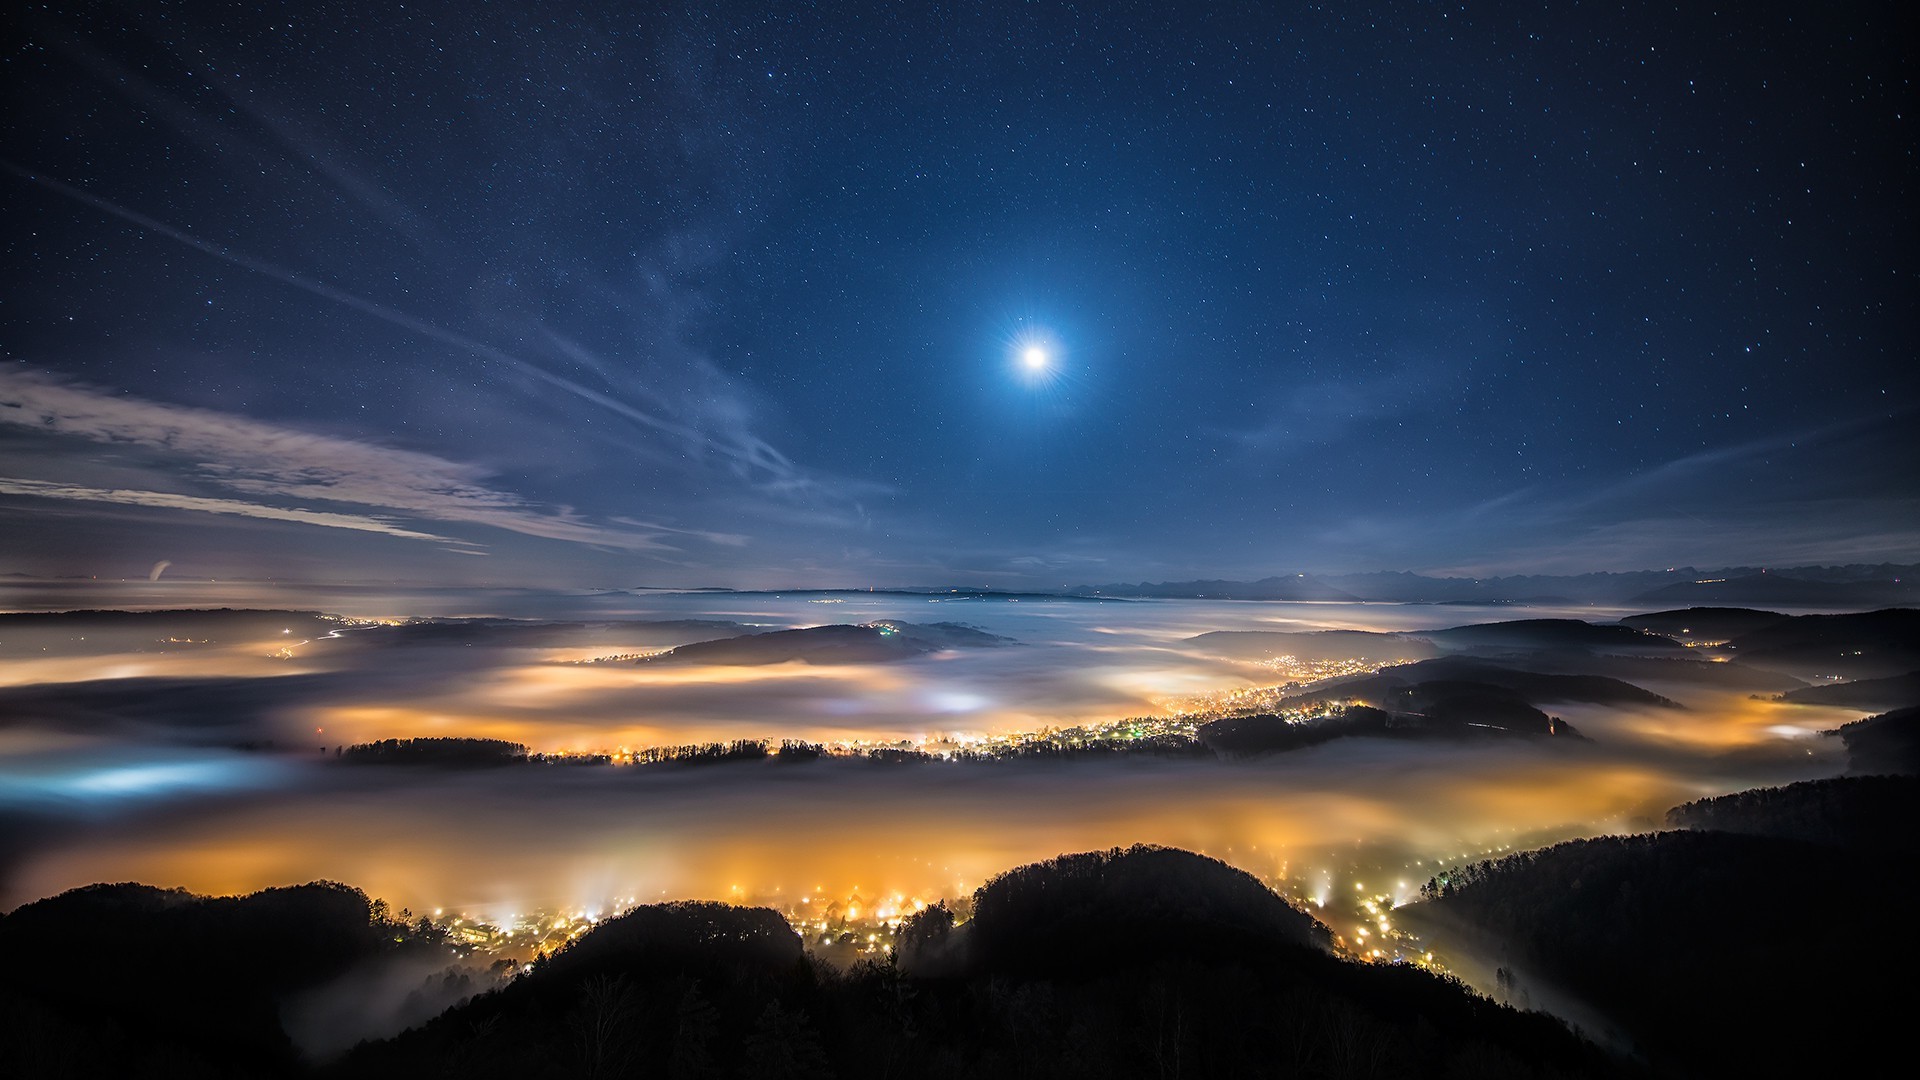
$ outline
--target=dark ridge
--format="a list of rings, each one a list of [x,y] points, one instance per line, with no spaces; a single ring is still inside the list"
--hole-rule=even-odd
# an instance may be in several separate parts
[[[1221,758],[1251,757],[1297,750],[1343,738],[1364,737],[1408,740],[1425,739],[1461,739],[1518,736],[1560,736],[1585,741],[1570,723],[1544,714],[1495,687],[1431,684],[1434,695],[1425,712],[1389,712],[1365,705],[1351,705],[1327,714],[1300,719],[1270,713],[1222,718],[1201,726],[1197,743]]]
[[[0,612],[0,629],[138,628],[145,624],[161,623],[219,625],[249,625],[272,626],[276,630],[288,627],[286,620],[322,620],[332,625],[330,617],[317,611],[261,609],[189,608],[133,611],[114,609],[85,609],[51,612]]]
[[[36,613],[0,613],[0,656],[17,656],[57,642],[61,654],[88,655],[111,652],[147,652],[190,649],[202,645],[296,641],[319,637],[344,625],[342,621],[313,611],[281,611],[257,609],[180,609],[153,611],[94,610]]]
[[[1801,616],[1733,638],[1729,644],[1741,661],[1752,666],[1782,670],[1801,676],[1843,676],[1851,678],[1880,678],[1920,670],[1920,609],[1891,608],[1851,614]]]
[[[1440,655],[1440,650],[1430,642],[1409,635],[1346,630],[1309,632],[1233,631],[1212,631],[1188,638],[1185,643],[1209,654],[1239,659],[1263,659],[1284,655],[1293,655],[1306,660],[1339,660],[1361,657],[1380,659],[1421,659]]]
[[[548,647],[593,644],[613,634],[624,639],[639,636],[656,643],[677,645],[697,641],[713,640],[755,632],[755,627],[731,621],[698,619],[571,622],[493,618],[435,618],[362,628],[336,640],[354,648],[376,648],[472,644],[496,647]]]
[[[1118,602],[1118,598],[1085,596],[1070,592],[1008,590],[990,587],[906,586],[883,588],[818,588],[738,590],[727,588],[671,589],[649,590],[693,594],[722,594],[746,597],[752,596],[795,597],[900,596],[941,601],[1062,602]]]
[[[1886,858],[1776,838],[1700,830],[1570,842],[1448,872],[1427,883],[1424,902],[1402,910],[1402,922],[1422,927],[1436,941],[1451,939],[1499,966],[1500,991],[1509,1001],[1568,994],[1601,1013],[1665,1074],[1702,1076],[1871,1075],[1882,1069],[1904,1028],[1905,998],[1885,992],[1886,954],[1873,942],[1855,940],[1864,914],[1904,910],[1911,873],[1894,873]]]
[[[1726,640],[1780,623],[1791,617],[1780,613],[1745,608],[1694,607],[1626,616],[1620,622],[1637,630],[1658,634],[1681,640]]]
[[[1678,654],[1684,650],[1683,646],[1663,636],[1645,633],[1617,624],[1595,624],[1569,619],[1534,619],[1468,625],[1410,635],[1427,639],[1451,652],[1517,652],[1572,651],[1642,655]]]
[[[1513,691],[1501,686],[1457,680],[1437,680],[1410,685],[1394,703],[1405,707],[1405,711],[1424,717],[1430,726],[1437,728],[1487,728],[1529,734],[1554,735],[1554,720]]]
[[[1878,679],[1863,679],[1850,682],[1804,687],[1781,693],[1776,700],[1797,704],[1839,706],[1867,709],[1891,709],[1920,703],[1920,670]]]
[[[1423,683],[1442,680],[1488,684],[1511,691],[1531,704],[1582,703],[1617,705],[1641,705],[1668,708],[1680,708],[1677,702],[1620,679],[1602,675],[1542,673],[1463,657],[1446,657],[1385,669],[1378,677],[1402,679],[1409,683]]]
[[[449,737],[427,737],[406,739],[390,739],[344,747],[335,751],[336,760],[351,765],[424,765],[467,768],[524,764],[529,761],[529,749],[525,745],[497,739]]]
[[[318,1071],[299,1063],[278,1024],[279,1001],[372,957],[433,945],[351,889],[326,883],[219,901],[140,886],[96,886],[25,907],[0,921],[9,963],[0,973],[0,1063],[10,1075],[254,1077],[615,1077],[929,1077],[1081,1076],[1159,1078],[1176,1058],[1182,1075],[1234,1078],[1317,1072],[1326,1061],[1365,1060],[1381,1075],[1607,1077],[1620,1069],[1552,1019],[1513,1012],[1421,970],[1352,964],[1327,954],[1327,932],[1241,871],[1192,853],[1142,847],[1064,857],[997,877],[973,897],[973,920],[956,928],[947,908],[934,907],[902,928],[902,961],[836,971],[810,959],[778,913],[697,901],[644,906],[597,926],[504,987],[460,1003],[414,1029],[357,1047]]]
[[[688,901],[639,907],[603,924],[532,966],[531,972],[392,1039],[360,1045],[325,1073],[344,1078],[450,1075],[473,1078],[663,1076],[817,1076],[825,1061],[819,1028],[811,1018],[822,1015],[820,974],[805,960],[800,940],[781,916],[773,910]],[[813,1069],[794,1072],[762,1069],[782,1050],[805,1055]]]
[[[1458,984],[1413,968],[1358,965],[1329,955],[1329,932],[1240,870],[1187,851],[1140,846],[1059,857],[998,876],[973,894],[970,920],[960,925],[943,905],[914,916],[899,931],[899,967],[921,994],[957,1004],[999,987],[1011,1015],[958,1011],[936,1030],[969,1033],[991,1055],[949,1076],[1060,1075],[1163,1077],[1177,1054],[1183,1075],[1235,1077],[1310,1074],[1357,1048],[1381,1075],[1414,1075],[1448,1067],[1463,1076],[1506,1071],[1521,1077],[1546,1066],[1573,1075],[1613,1075],[1614,1067],[1549,1018],[1516,1014],[1463,992]],[[1057,1018],[1060,1033],[1010,1047],[1005,1026]]]
[[[1086,977],[1125,962],[1229,958],[1248,948],[1331,949],[1329,933],[1309,916],[1293,908],[1250,874],[1214,859],[1175,849],[1138,846],[1128,849],[1066,855],[1009,871],[990,880],[973,894],[973,917],[965,926],[966,965],[973,970],[1069,978]],[[1124,954],[1114,951],[1116,942],[1127,942]]]
[[[312,701],[341,684],[342,677],[328,672],[296,675],[233,677],[141,677],[0,687],[0,727],[26,722],[96,733],[148,725],[208,736],[257,738],[263,730],[269,730],[280,707],[288,701]]]
[[[1281,707],[1291,709],[1336,702],[1356,702],[1392,713],[1397,723],[1420,717],[1430,725],[1483,725],[1531,733],[1554,733],[1552,721],[1534,703],[1579,702],[1678,708],[1671,700],[1619,680],[1601,676],[1550,675],[1445,659],[1386,669],[1376,675],[1355,677],[1285,698]]]
[[[384,905],[345,885],[321,883],[267,890],[244,897],[212,898],[136,884],[93,885],[23,906],[0,920],[0,953],[7,957],[0,979],[0,1006],[10,1023],[0,1025],[0,1073],[12,1076],[279,1076],[301,1071],[293,1047],[281,1025],[280,1004],[290,994],[325,982],[363,960],[409,950],[440,953],[437,934],[390,919]]]
[[[1920,705],[1897,710],[1844,725],[1833,732],[1843,740],[1849,752],[1849,771],[1862,774],[1920,774]]]
[[[693,766],[764,760],[770,756],[769,742],[761,740],[742,739],[730,741],[647,748],[635,753],[633,760],[635,764]],[[788,755],[787,744],[783,744],[780,753],[783,760],[798,760],[801,754]]]
[[[912,658],[947,649],[993,647],[1013,644],[1013,640],[956,623],[915,624],[902,622],[886,622],[862,625],[832,625],[769,632],[683,645],[664,654],[639,661],[644,664],[691,663],[726,665],[758,665],[797,661],[820,664],[885,662]]]
[[[536,972],[549,979],[564,980],[606,973],[628,973],[743,970],[778,976],[803,960],[802,943],[783,917],[772,909],[740,907],[715,902],[683,901],[641,906],[596,926],[593,931],[535,963]]]
[[[808,742],[803,740],[783,740],[773,756],[780,762],[792,764],[818,760],[827,752],[824,744]]]
[[[1782,787],[1756,789],[1686,803],[1667,812],[1666,821],[1673,827],[1776,837],[1830,846],[1859,848],[1866,854],[1920,856],[1920,835],[1913,827],[1920,819],[1920,776],[1867,775],[1799,782]]]
[[[1312,577],[1302,575],[1272,576],[1251,582],[1211,579],[1172,582],[1127,584],[1117,583],[1099,586],[1083,586],[1070,591],[1079,595],[1104,595],[1158,599],[1214,599],[1256,601],[1284,601],[1357,602],[1359,597]]]
[[[1389,735],[1392,721],[1388,714],[1365,706],[1352,706],[1328,716],[1305,721],[1292,721],[1275,714],[1227,717],[1204,724],[1197,733],[1201,743],[1222,757],[1252,756],[1295,750],[1345,737]]]
[[[1604,675],[1637,684],[1643,682],[1669,682],[1750,692],[1756,689],[1782,691],[1806,686],[1805,681],[1788,674],[1751,667],[1736,661],[1710,661],[1697,657],[1690,649],[1684,654],[1642,657],[1577,654],[1536,654],[1528,656],[1502,658],[1502,665],[1544,673]]]

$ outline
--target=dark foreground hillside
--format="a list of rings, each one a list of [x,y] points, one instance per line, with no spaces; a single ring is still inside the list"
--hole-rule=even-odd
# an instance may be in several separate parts
[[[1888,834],[1913,823],[1880,821],[1882,813],[1914,806],[1914,777],[1870,777],[1818,782],[1709,800],[1676,809],[1671,820],[1697,829],[1572,842],[1450,872],[1427,884],[1427,901],[1404,913],[1403,920],[1464,942],[1494,960],[1515,997],[1569,995],[1608,1018],[1662,1074],[1694,1076],[1874,1075],[1896,1046],[1908,997],[1896,992],[1902,958],[1912,954],[1901,915],[1915,885],[1910,842],[1885,844]]]
[[[498,990],[480,995],[395,1038],[362,1045],[317,1072],[328,1077],[639,1077],[786,1078],[805,1077],[1578,1077],[1619,1075],[1619,1065],[1551,1019],[1508,1009],[1417,968],[1356,965],[1328,954],[1323,929],[1239,870],[1184,851],[1138,848],[1063,857],[1003,875],[974,894],[974,918],[956,927],[944,906],[930,909],[903,930],[900,962],[837,971],[810,958],[774,911],[693,902],[646,906],[603,924]],[[246,903],[161,894],[164,906],[198,911],[187,930],[141,915],[123,926],[124,903],[101,905],[91,889],[55,898],[0,920],[0,938],[17,943],[17,921],[47,944],[33,964],[7,973],[8,1020],[26,1016],[35,1029],[7,1034],[0,1071],[10,1077],[171,1076],[289,1076],[307,1073],[275,1019],[285,989],[325,978],[375,950],[409,948],[406,933],[349,890],[323,885],[345,900],[315,914],[325,931],[305,945],[254,932]],[[62,968],[56,957],[68,942],[84,967]]]
[[[335,1068],[339,1076],[409,1077],[432,1073],[450,1062],[461,1076],[887,1077],[1613,1076],[1614,1064],[1549,1017],[1516,1013],[1417,969],[1358,966],[1327,954],[1323,929],[1240,870],[1184,851],[1136,848],[1063,857],[1004,874],[975,893],[973,919],[957,927],[944,907],[932,908],[903,929],[899,962],[838,973],[803,958],[799,942],[771,912],[706,904],[643,908],[605,925],[510,985],[390,1041],[361,1047]]]
[[[1757,789],[1686,803],[1667,812],[1667,823],[1673,827],[1774,837],[1857,850],[1873,858],[1920,857],[1920,834],[1914,827],[1920,820],[1920,781],[1911,776],[1865,775],[1800,782],[1781,787]]]
[[[135,884],[93,885],[22,907],[0,919],[0,1076],[11,1078],[66,1077],[244,1077],[288,1075],[300,1071],[300,1059],[282,1025],[281,1005],[298,993],[324,983],[360,964],[409,956],[445,957],[435,933],[388,917],[385,907],[346,885],[316,883],[231,898],[211,898]]]

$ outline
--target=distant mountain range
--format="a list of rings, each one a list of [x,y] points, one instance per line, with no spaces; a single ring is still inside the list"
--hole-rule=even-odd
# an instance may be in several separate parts
[[[1708,570],[1686,567],[1667,570],[1573,575],[1522,575],[1486,578],[1433,577],[1405,572],[1318,575],[1302,573],[1244,581],[1210,579],[1085,585],[1066,590],[1074,596],[1291,601],[1516,604],[1571,603],[1643,603],[1669,606],[1719,604],[1854,608],[1908,604],[1920,601],[1920,565],[1879,564],[1775,569],[1744,567]]]

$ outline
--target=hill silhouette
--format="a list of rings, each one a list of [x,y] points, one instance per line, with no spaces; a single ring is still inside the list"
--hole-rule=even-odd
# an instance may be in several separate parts
[[[389,918],[384,905],[345,885],[323,882],[213,899],[137,884],[93,885],[23,906],[0,919],[0,1012],[11,1022],[0,1026],[0,1076],[277,1076],[301,1072],[300,1060],[280,1023],[279,1006],[290,994],[325,982],[363,960],[410,949],[438,952],[437,936]]]
[[[1628,616],[1618,620],[1623,624],[1639,630],[1685,640],[1725,640],[1781,623],[1791,617],[1780,613],[1744,608],[1712,607],[1691,607]]]
[[[1789,690],[1779,695],[1778,700],[1796,704],[1840,706],[1868,709],[1886,709],[1920,704],[1920,670],[1878,679],[1863,679],[1836,684],[1825,684]]]
[[[347,764],[429,765],[447,767],[481,767],[523,764],[529,760],[529,749],[525,745],[497,739],[453,737],[423,737],[407,739],[389,739],[349,746],[336,751],[338,760]]]
[[[1291,654],[1305,660],[1339,660],[1361,657],[1381,659],[1421,659],[1438,656],[1441,651],[1430,642],[1412,635],[1348,630],[1331,630],[1308,632],[1248,631],[1213,631],[1187,638],[1184,643],[1208,654],[1239,659],[1263,659]]]
[[[1893,834],[1911,821],[1912,781],[1827,781],[1706,800],[1674,809],[1672,821],[1707,828],[1576,841],[1448,871],[1426,883],[1423,902],[1402,911],[1402,921],[1490,958],[1509,997],[1569,995],[1603,1014],[1663,1073],[1699,1076],[1873,1073],[1897,1044],[1904,1004],[1883,992],[1884,960],[1873,942],[1853,943],[1861,912],[1899,910],[1914,883],[1907,859],[1913,843]]]
[[[1616,624],[1597,624],[1571,619],[1528,619],[1460,626],[1409,635],[1427,639],[1447,651],[1497,655],[1518,652],[1576,652],[1630,655],[1679,655],[1685,648],[1668,638]]]
[[[889,662],[949,649],[995,647],[1014,644],[1013,640],[956,623],[913,624],[900,621],[857,625],[830,625],[753,634],[688,644],[638,662],[644,664],[673,664],[758,665],[797,661],[816,664]]]
[[[1850,614],[1799,616],[1734,637],[1729,644],[1743,664],[1784,671],[1801,676],[1844,676],[1850,678],[1880,678],[1920,670],[1920,609],[1891,608]]]
[[[1912,826],[1920,817],[1920,777],[1909,775],[1865,775],[1799,782],[1781,787],[1756,789],[1686,803],[1667,811],[1666,822],[1673,827],[1775,837],[1829,846],[1855,848],[1869,854],[1920,856],[1920,834]]]
[[[1450,687],[1470,687],[1480,695],[1494,690],[1497,697],[1514,697],[1528,704],[1583,703],[1679,708],[1676,702],[1620,679],[1598,675],[1578,675],[1541,672],[1464,657],[1445,657],[1382,669],[1374,675],[1343,679],[1286,701],[1304,703],[1326,700],[1361,700],[1382,708],[1391,708],[1397,700],[1421,701],[1430,704]]]
[[[1067,855],[1002,873],[974,893],[972,919],[964,929],[964,970],[1003,973],[1083,977],[1111,969],[1115,964],[1231,958],[1245,950],[1298,949],[1330,950],[1331,940],[1324,927],[1287,904],[1251,875],[1218,861],[1181,850],[1144,847]]]
[[[1270,576],[1256,581],[1205,579],[1151,583],[1114,583],[1098,586],[1082,586],[1069,591],[1074,594],[1165,599],[1217,599],[1251,601],[1292,601],[1355,602],[1361,598],[1307,574]]]
[[[12,644],[30,639],[59,641],[62,653],[71,655],[101,652],[154,650],[169,645],[177,647],[319,636],[342,625],[339,621],[314,611],[221,608],[217,609],[174,609],[143,611],[109,610],[79,610],[55,612],[0,612],[0,633]]]
[[[1900,709],[1843,725],[1831,733],[1840,737],[1848,747],[1850,772],[1868,774],[1920,774],[1920,706]]]
[[[973,894],[971,919],[958,925],[946,906],[932,907],[902,927],[898,963],[862,964],[842,973],[801,957],[798,939],[769,911],[690,903],[642,908],[593,930],[499,992],[481,996],[410,1033],[358,1048],[330,1070],[330,1075],[381,1078],[443,1073],[475,1078],[540,1076],[793,1077],[1248,1077],[1293,1074],[1615,1076],[1615,1064],[1546,1017],[1515,1013],[1422,970],[1358,965],[1329,955],[1324,930],[1243,872],[1202,856],[1170,849],[1137,848],[1065,856],[1002,874]]]
[[[743,623],[716,619],[632,620],[577,622],[495,618],[431,618],[361,629],[340,639],[344,646],[358,649],[460,645],[521,648],[583,646],[602,643],[610,636],[619,639],[637,638],[667,646],[750,633],[755,628]]]

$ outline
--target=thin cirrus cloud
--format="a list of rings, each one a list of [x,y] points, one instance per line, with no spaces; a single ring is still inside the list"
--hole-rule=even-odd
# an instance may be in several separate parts
[[[662,536],[672,532],[734,547],[746,541],[738,535],[656,527],[628,518],[618,528],[591,522],[566,508],[546,509],[485,485],[486,470],[427,454],[286,428],[216,411],[134,399],[34,373],[0,370],[0,425],[114,445],[140,448],[188,460],[182,471],[190,477],[260,501],[16,478],[0,478],[0,493],[236,515],[379,533],[471,550],[475,543],[401,525],[384,515],[289,507],[275,502],[326,501],[438,522],[485,526],[532,537],[640,552],[676,550]]]
[[[0,159],[1,170],[212,256],[349,308],[471,356],[500,363],[535,383],[605,410],[680,445],[685,451],[700,457],[712,452],[729,462],[736,476],[778,496],[805,501],[817,497],[845,506],[865,496],[886,492],[885,486],[825,476],[804,470],[744,426],[748,410],[724,375],[705,357],[691,357],[687,373],[716,395],[712,401],[659,399],[670,410],[663,413],[638,408],[615,394],[580,383],[539,364],[425,320],[296,273],[272,263],[205,240],[140,213]],[[578,345],[563,353],[580,362]],[[556,348],[566,343],[563,338],[553,338]],[[691,421],[676,414],[689,413]]]
[[[0,476],[0,494],[183,510],[283,521],[383,534],[400,538],[430,541],[449,545],[463,553],[478,554],[466,541],[405,528],[377,517],[293,508],[284,508],[232,499],[194,496],[140,489],[100,488]]]

